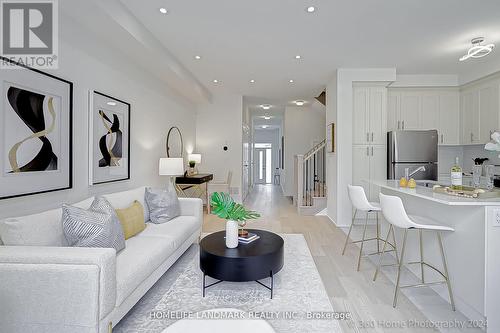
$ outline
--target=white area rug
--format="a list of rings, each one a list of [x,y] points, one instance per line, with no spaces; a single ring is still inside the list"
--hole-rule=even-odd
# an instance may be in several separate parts
[[[264,316],[277,332],[342,332],[338,321],[331,318],[333,309],[303,235],[287,234],[282,236],[285,241],[285,263],[283,269],[274,276],[274,298],[270,300],[270,291],[255,282],[236,283],[223,282],[207,289],[205,298],[202,297],[202,274],[199,268],[199,252],[198,245],[193,245],[136,305],[113,330],[113,332],[159,332],[181,318],[170,319],[165,314],[180,316],[183,311],[185,316],[213,308],[235,308],[246,312]],[[311,319],[312,315],[317,316],[330,316],[330,319]],[[207,278],[207,284],[213,282],[212,278]],[[261,281],[269,284],[269,279]]]

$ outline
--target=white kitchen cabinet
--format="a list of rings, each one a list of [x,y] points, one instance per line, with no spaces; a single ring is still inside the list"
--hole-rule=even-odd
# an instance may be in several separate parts
[[[370,146],[366,145],[354,145],[353,148],[353,168],[352,172],[353,176],[353,180],[352,184],[355,185],[363,186],[368,197],[370,187],[369,183],[366,181],[370,179],[370,169],[369,165],[370,159]]]
[[[387,154],[385,145],[374,145],[370,147],[369,165],[370,181],[382,181],[387,179]],[[377,202],[379,201],[379,188],[371,183],[370,187],[369,200]]]
[[[460,126],[459,92],[455,91],[456,92],[451,92],[440,94],[439,99],[439,113],[438,122],[439,144],[443,144],[454,145],[459,144]]]
[[[461,143],[464,144],[472,144],[480,142],[479,131],[479,91],[477,90],[467,92],[463,93],[461,99],[462,140]]]
[[[363,186],[368,199],[371,201],[378,201],[379,187],[369,183],[378,180],[387,180],[386,162],[387,160],[386,145],[353,145],[353,180],[352,184]]]
[[[386,118],[387,100],[387,92],[385,87],[376,87],[355,87],[353,90],[353,144],[384,144],[386,140],[386,130],[387,122]]]
[[[490,85],[479,89],[479,138],[480,142],[485,143],[490,141],[490,137],[493,132],[498,129],[499,125],[499,117],[500,109],[499,111],[498,90],[498,86]]]
[[[430,89],[410,89],[406,88],[400,89],[390,89],[388,93],[388,121],[387,126],[389,130],[427,130],[434,129],[438,130],[439,138],[439,144],[458,144],[460,132],[460,102],[458,90],[442,88]]]
[[[401,95],[400,117],[401,125],[400,129],[407,130],[414,130],[422,128],[421,121],[421,111],[422,95],[417,92],[402,92]]]

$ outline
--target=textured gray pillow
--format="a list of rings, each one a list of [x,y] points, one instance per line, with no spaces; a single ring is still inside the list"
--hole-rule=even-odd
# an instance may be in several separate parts
[[[174,188],[171,186],[164,189],[160,189],[146,188],[145,195],[145,199],[149,209],[150,216],[150,220],[152,223],[159,224],[164,223],[180,215],[180,206],[178,198]]]
[[[118,252],[125,248],[125,237],[120,223],[115,211],[109,202],[104,197],[96,197],[88,210],[68,205],[63,205],[62,210],[62,222],[64,234],[70,246],[77,247],[90,247],[113,248]]]

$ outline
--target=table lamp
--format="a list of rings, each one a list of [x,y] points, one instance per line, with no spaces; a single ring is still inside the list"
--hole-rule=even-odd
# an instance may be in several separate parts
[[[174,184],[174,177],[177,176],[182,176],[184,173],[184,162],[183,158],[160,158],[159,163],[159,175],[162,176],[170,176],[170,180],[172,185]]]

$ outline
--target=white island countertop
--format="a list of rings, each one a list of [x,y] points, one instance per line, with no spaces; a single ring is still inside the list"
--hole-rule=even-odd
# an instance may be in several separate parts
[[[408,195],[436,202],[447,205],[456,206],[500,206],[500,198],[468,198],[455,196],[439,193],[435,193],[432,188],[422,186],[418,186],[414,189],[399,187],[399,180],[386,180],[384,181],[371,181],[370,183],[380,187]]]

